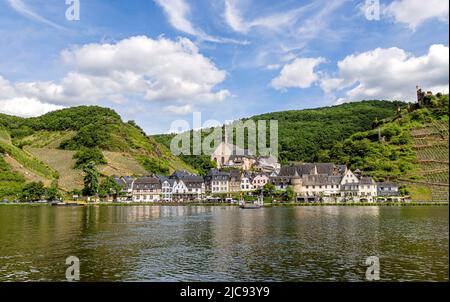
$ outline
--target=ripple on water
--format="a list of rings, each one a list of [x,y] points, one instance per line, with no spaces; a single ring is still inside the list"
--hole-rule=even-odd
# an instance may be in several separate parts
[[[40,207],[22,210],[2,207],[0,211],[0,280],[11,281],[52,280],[65,280],[65,259],[71,255],[79,257],[81,264],[81,279],[87,281],[363,281],[365,277],[365,259],[369,256],[378,256],[380,260],[382,281],[427,281],[448,280],[448,207],[409,207],[405,208],[377,207],[323,207],[275,208],[245,211],[232,207],[143,207],[47,208]]]

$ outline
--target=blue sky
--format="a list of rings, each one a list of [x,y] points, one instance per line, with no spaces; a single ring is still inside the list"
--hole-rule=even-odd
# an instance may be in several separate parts
[[[379,1],[380,7],[372,6],[378,1],[352,0],[277,1],[259,0],[80,0],[80,21],[67,21],[65,0],[0,0],[0,112],[24,116],[35,116],[51,110],[85,104],[112,107],[126,119],[134,119],[150,134],[169,132],[172,121],[180,119],[192,120],[192,111],[201,112],[204,121],[214,119],[221,122],[266,112],[319,107],[366,99],[414,100],[415,85],[419,84],[428,90],[448,92],[449,72],[448,35],[448,0],[428,0],[425,8],[420,0]],[[376,20],[366,16],[375,9],[381,12]]]

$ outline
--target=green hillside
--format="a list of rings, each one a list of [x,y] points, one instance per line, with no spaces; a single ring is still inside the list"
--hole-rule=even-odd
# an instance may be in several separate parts
[[[420,200],[448,200],[449,174],[449,133],[448,129],[449,117],[448,108],[449,104],[448,95],[432,97],[432,103],[425,107],[419,107],[415,104],[405,108],[394,117],[381,120],[371,130],[354,133],[346,139],[335,143],[331,148],[319,152],[318,157],[319,161],[330,161],[347,165],[353,169],[361,169],[365,175],[374,177],[378,181],[389,179],[404,184],[411,192],[413,199]]]
[[[151,173],[168,174],[178,169],[183,169],[195,172],[193,168],[175,156],[164,146],[145,134],[134,122],[123,122],[118,114],[110,109],[94,106],[80,106],[52,112],[35,118],[21,118],[0,114],[0,155],[3,167],[0,173],[17,173],[25,177],[25,180],[30,180],[32,175],[36,175],[49,182],[57,181],[60,189],[67,192],[72,190],[81,188],[83,176],[81,169],[76,169],[76,162],[82,151],[89,154],[96,150],[105,159],[99,162],[98,169],[103,176],[120,175],[141,175]],[[2,196],[0,190],[0,199],[6,195]]]
[[[373,123],[376,119],[380,120],[386,118],[395,116],[398,107],[405,107],[406,103],[401,102],[381,101],[363,101],[361,102],[348,103],[336,106],[313,109],[297,110],[269,113],[251,117],[252,120],[278,120],[279,134],[279,159],[284,165],[290,162],[303,161],[318,161],[320,150],[329,149],[337,142],[349,137],[353,133],[372,129]],[[181,156],[182,159],[200,171],[209,168],[211,164],[208,156]],[[174,135],[158,135],[153,137],[159,142],[169,147],[170,142]],[[209,133],[202,133],[206,135]]]

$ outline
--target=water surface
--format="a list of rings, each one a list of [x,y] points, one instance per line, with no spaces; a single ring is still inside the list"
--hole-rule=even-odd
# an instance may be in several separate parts
[[[77,256],[81,261],[81,281],[364,281],[366,268],[365,261],[368,256],[377,256],[380,260],[380,276],[382,281],[448,281],[449,247],[449,208],[445,206],[393,207],[281,207],[252,210],[244,210],[234,207],[168,207],[152,206],[120,207],[42,207],[0,206],[0,281],[65,281],[66,261],[67,256]]]

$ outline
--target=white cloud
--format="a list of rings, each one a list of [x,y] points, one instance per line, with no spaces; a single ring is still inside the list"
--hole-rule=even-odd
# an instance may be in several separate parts
[[[292,87],[297,88],[308,88],[319,79],[319,75],[315,72],[315,68],[320,64],[325,62],[325,58],[297,58],[292,62],[284,66],[281,71],[278,77],[274,78],[271,83],[272,87],[278,90],[280,90]]]
[[[22,97],[39,100],[40,102],[66,106],[75,104],[96,103],[100,101],[125,102],[129,99],[141,99],[149,101],[163,101],[169,104],[175,102],[183,106],[196,102],[207,102],[222,101],[231,95],[229,91],[225,89],[215,91],[215,86],[223,82],[226,77],[226,72],[217,68],[213,62],[198,52],[197,46],[188,39],[182,38],[174,41],[162,37],[156,40],[143,36],[138,36],[122,40],[114,44],[90,44],[68,50],[62,51],[62,61],[72,69],[60,82],[20,82],[13,85],[0,86],[0,99],[12,97],[10,89],[14,89],[13,97]]]
[[[320,80],[320,85],[324,92],[328,94],[329,93],[338,88],[342,85],[343,81],[343,79],[333,78],[324,78]]]
[[[17,98],[8,99],[4,100],[0,99],[0,112],[11,115],[19,116],[24,117],[32,117],[39,116],[46,113],[63,108],[62,106],[52,105],[54,104],[43,103],[36,99],[32,98],[26,98],[21,97]]]
[[[270,64],[266,66],[265,69],[268,70],[276,70],[282,67],[281,66],[280,64]]]
[[[236,62],[235,66],[247,68],[264,68],[269,65],[283,64],[286,59],[290,60],[302,55],[309,42],[320,38],[321,43],[335,43],[342,38],[342,30],[334,28],[330,30],[330,25],[338,15],[334,13],[350,0],[319,0],[309,1],[305,4],[284,3],[276,6],[285,8],[277,11],[273,9],[268,13],[261,13],[266,9],[256,0],[243,1],[232,0],[225,0],[223,18],[227,25],[236,32],[253,37],[252,44],[259,44],[254,53],[241,62]]]
[[[249,20],[245,20],[242,16],[242,14],[237,5],[238,1],[234,0],[225,0],[225,7],[224,18],[227,23],[234,31],[242,33],[246,33],[253,28],[260,27],[273,30],[282,30],[282,27],[286,26],[291,25],[303,14],[308,10],[312,8],[314,4],[304,6],[291,10],[285,12],[277,13],[256,18]]]
[[[190,21],[187,18],[187,16],[190,12],[190,8],[188,4],[183,0],[155,0],[156,3],[163,8],[169,19],[169,21],[173,27],[183,32],[187,33],[191,35],[199,36],[204,34],[199,30],[194,28]]]
[[[334,78],[329,78],[322,81],[321,86],[326,92],[343,90],[348,101],[356,101],[366,99],[375,99],[406,100],[411,101],[415,100],[415,85],[421,85],[424,89],[436,92],[448,92],[449,88],[449,47],[442,45],[432,45],[426,55],[420,56],[415,56],[401,49],[396,47],[384,49],[380,48],[370,51],[358,54],[348,56],[343,60],[338,63],[338,76]]]
[[[164,111],[171,113],[173,113],[179,115],[183,115],[194,112],[192,106],[188,104],[189,105],[179,106],[172,105],[164,107]]]
[[[43,17],[37,13],[35,12],[27,5],[21,0],[7,0],[10,6],[16,11],[22,15],[26,17],[39,22],[61,30],[65,30],[67,29]]]
[[[53,110],[61,109],[64,107],[56,105],[43,102],[40,101],[35,98],[28,98],[23,96],[11,85],[9,81],[5,80],[1,75],[0,78],[0,112],[7,114],[21,116],[25,117],[38,116]]]
[[[171,25],[176,29],[180,31],[199,38],[206,41],[220,43],[228,43],[245,44],[249,43],[246,41],[237,41],[237,40],[219,37],[215,37],[207,34],[202,30],[193,26],[193,24],[188,19],[189,14],[191,13],[191,9],[185,0],[153,0],[163,9],[167,16]]]
[[[444,22],[448,22],[449,16],[449,4],[448,0],[428,0],[424,2],[423,0],[395,0],[384,9],[384,13],[393,18],[398,23],[404,23],[408,25],[408,27],[414,30],[421,24],[426,21],[435,18]]]

